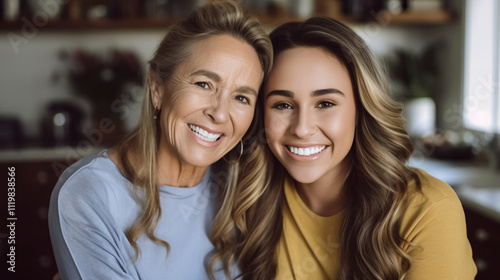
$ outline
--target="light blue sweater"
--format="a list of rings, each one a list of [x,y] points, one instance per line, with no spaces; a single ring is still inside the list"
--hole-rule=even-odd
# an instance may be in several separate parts
[[[191,188],[180,188],[168,186],[160,186],[160,196],[162,215],[155,232],[155,236],[168,242],[172,248],[167,258],[165,247],[153,242],[144,235],[137,240],[140,250],[140,257],[134,262],[134,251],[124,234],[140,216],[140,206],[134,197],[131,182],[127,180],[104,150],[95,155],[89,156],[68,167],[61,176],[52,193],[49,212],[49,225],[52,244],[62,280],[95,279],[208,279],[205,266],[207,256],[214,248],[207,235],[214,215],[215,190],[210,183],[210,171],[207,172],[200,184]],[[225,279],[223,272],[217,272],[216,279]]]

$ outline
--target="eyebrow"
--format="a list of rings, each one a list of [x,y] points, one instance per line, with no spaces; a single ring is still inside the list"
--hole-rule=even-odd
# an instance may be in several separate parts
[[[330,88],[326,89],[322,89],[313,91],[311,94],[312,97],[320,96],[328,94],[339,94],[343,96],[345,96],[345,94],[341,91],[337,89],[333,88]]]
[[[216,73],[211,71],[201,69],[201,70],[196,71],[190,75],[193,76],[200,75],[205,76],[217,82],[219,82],[222,80],[220,76]],[[246,93],[248,92],[255,95],[256,96],[258,96],[258,94],[256,90],[248,86],[242,86],[235,90],[242,93]]]
[[[286,90],[273,90],[267,94],[266,99],[272,96],[281,96],[288,97],[292,98],[294,96],[293,92]]]
[[[221,77],[216,73],[211,71],[205,70],[202,69],[202,70],[195,71],[195,72],[191,74],[191,76],[202,75],[207,77],[217,82],[219,82],[221,81]]]
[[[236,90],[239,92],[245,93],[248,92],[255,95],[256,96],[258,96],[258,94],[256,90],[248,86],[244,86],[240,87]]]
[[[314,97],[330,94],[339,94],[343,96],[345,96],[345,94],[341,91],[337,89],[333,88],[329,88],[325,89],[322,89],[316,90],[311,93],[311,96]],[[270,97],[271,96],[282,96],[292,98],[294,97],[294,93],[292,91],[286,90],[274,90],[270,92],[267,94],[266,99]]]

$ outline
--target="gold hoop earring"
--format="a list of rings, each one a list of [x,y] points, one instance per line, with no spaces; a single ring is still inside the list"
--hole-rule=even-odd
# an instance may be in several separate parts
[[[229,161],[225,159],[225,155],[223,158],[224,161],[229,164],[232,165],[238,162],[239,162],[240,159],[243,153],[243,143],[241,139],[240,140],[240,154],[238,158],[234,161]]]
[[[156,120],[157,119],[160,112],[160,108],[159,110],[158,108],[156,105],[154,106],[155,110],[153,118]]]

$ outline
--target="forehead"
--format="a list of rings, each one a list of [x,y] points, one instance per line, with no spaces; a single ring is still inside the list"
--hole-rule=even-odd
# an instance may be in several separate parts
[[[230,35],[213,35],[198,42],[193,45],[190,56],[180,65],[179,70],[184,70],[191,71],[195,69],[206,67],[206,70],[221,70],[239,71],[250,74],[257,71],[261,75],[262,70],[259,58],[255,50],[251,45],[240,39],[238,39]]]
[[[273,68],[265,85],[265,91],[268,92],[272,90],[290,90],[294,92],[304,92],[308,93],[319,89],[336,88],[345,93],[352,93],[352,87],[348,71],[338,58],[324,50],[318,47],[297,47],[281,52],[275,60]]]

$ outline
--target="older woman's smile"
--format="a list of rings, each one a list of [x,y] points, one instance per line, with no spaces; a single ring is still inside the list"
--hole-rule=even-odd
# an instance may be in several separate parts
[[[214,142],[220,139],[223,134],[222,132],[214,132],[208,129],[201,128],[200,126],[189,124],[188,126],[195,135],[197,137],[204,141],[209,142]]]

